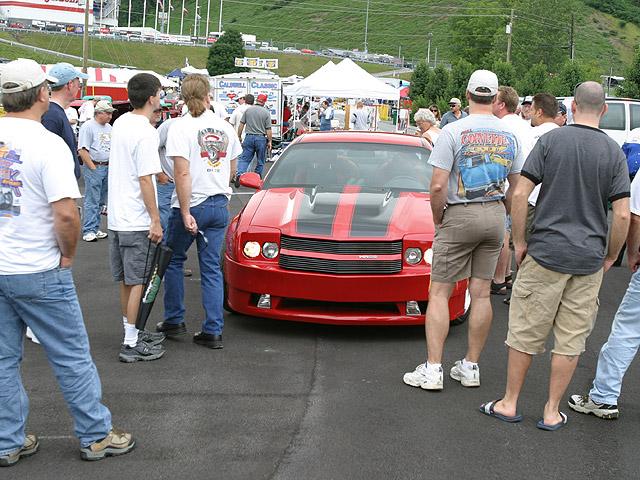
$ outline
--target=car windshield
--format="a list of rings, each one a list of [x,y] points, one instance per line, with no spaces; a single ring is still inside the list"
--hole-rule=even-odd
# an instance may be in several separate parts
[[[316,187],[341,190],[348,185],[358,186],[362,189],[415,191],[428,192],[432,174],[432,167],[428,163],[430,151],[426,148],[402,145],[372,143],[334,142],[322,143],[309,142],[293,145],[286,150],[272,168],[265,180],[264,188],[293,187]]]

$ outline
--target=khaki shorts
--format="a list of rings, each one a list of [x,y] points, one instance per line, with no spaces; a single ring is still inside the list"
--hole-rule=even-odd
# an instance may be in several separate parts
[[[535,354],[544,353],[546,340],[552,330],[554,337],[553,353],[568,356],[580,355],[585,349],[586,340],[593,328],[598,310],[598,295],[603,275],[602,269],[592,275],[575,275],[559,273],[542,267],[531,257],[527,255],[522,263],[513,287],[509,315],[509,325],[506,345],[524,353]]]
[[[431,277],[432,281],[444,283],[453,283],[470,277],[489,280],[493,278],[497,262],[504,240],[506,211],[502,201],[449,205],[445,211],[442,224],[436,228],[433,249],[433,259]]]

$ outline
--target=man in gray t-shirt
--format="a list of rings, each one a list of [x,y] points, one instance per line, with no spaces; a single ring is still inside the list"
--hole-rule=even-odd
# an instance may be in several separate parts
[[[266,152],[271,149],[272,143],[271,115],[269,110],[265,106],[267,99],[267,94],[262,94],[258,95],[256,101],[257,105],[253,105],[253,96],[249,93],[245,98],[246,103],[252,106],[247,109],[242,116],[238,130],[238,135],[241,140],[243,131],[247,134],[242,142],[243,151],[238,161],[237,173],[234,182],[239,186],[238,179],[240,175],[246,172],[255,154],[257,158],[255,172],[262,176],[263,169],[266,157]]]
[[[107,237],[107,233],[99,230],[100,222],[100,202],[106,202],[107,197],[108,167],[111,143],[111,127],[110,123],[114,109],[108,101],[102,100],[96,103],[94,111],[94,119],[83,123],[80,129],[78,144],[79,155],[83,163],[82,169],[85,183],[83,222],[82,229],[83,241],[93,242]]]
[[[494,72],[478,70],[471,75],[467,88],[467,99],[470,105],[470,115],[446,126],[440,135],[429,160],[434,167],[430,191],[431,210],[435,228],[426,327],[428,353],[426,362],[404,376],[404,383],[428,390],[442,390],[443,384],[442,355],[451,317],[461,314],[449,311],[449,299],[455,287],[464,288],[460,282],[470,279],[468,288],[471,298],[469,317],[469,343],[465,357],[454,364],[449,375],[466,387],[480,386],[478,361],[488,335],[492,319],[490,296],[490,286],[504,239],[506,210],[509,203],[505,188],[507,177],[512,186],[516,184],[523,160],[520,142],[510,127],[492,114],[492,106],[498,92],[498,80]]]
[[[537,428],[556,431],[567,423],[567,416],[559,410],[559,405],[574,372],[597,315],[597,297],[604,272],[614,263],[626,237],[629,221],[629,180],[625,158],[615,142],[598,129],[600,118],[607,110],[603,88],[598,82],[584,82],[577,87],[572,107],[575,124],[551,131],[540,138],[523,167],[520,180],[513,195],[512,230],[516,261],[520,267],[512,292],[507,340],[509,355],[506,393],[501,400],[484,404],[481,408],[484,413],[511,422],[521,421],[522,417],[517,411],[517,401],[533,356],[544,352],[547,338],[552,331],[554,338],[549,395]],[[541,187],[528,246],[525,242],[525,228],[529,196],[538,183]],[[606,248],[608,201],[612,204],[613,213],[608,246]]]

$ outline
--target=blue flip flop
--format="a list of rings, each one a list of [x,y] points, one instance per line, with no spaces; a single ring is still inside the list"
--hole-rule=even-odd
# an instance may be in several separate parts
[[[536,425],[538,429],[549,431],[555,431],[565,426],[568,422],[568,418],[566,414],[562,412],[558,412],[562,418],[562,421],[553,425],[548,425],[544,423],[544,419],[539,420]]]
[[[481,413],[498,419],[505,422],[510,423],[517,423],[523,421],[523,417],[520,413],[514,416],[509,416],[501,414],[495,411],[494,407],[496,403],[502,399],[498,399],[493,401],[482,404],[479,409]]]

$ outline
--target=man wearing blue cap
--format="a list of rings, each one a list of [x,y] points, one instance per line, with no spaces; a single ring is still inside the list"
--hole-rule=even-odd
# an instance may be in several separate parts
[[[56,64],[52,67],[49,74],[59,80],[51,86],[50,104],[49,109],[42,118],[43,125],[50,131],[61,137],[69,147],[72,153],[75,162],[74,173],[77,180],[80,176],[80,161],[78,156],[77,141],[71,125],[65,113],[65,109],[69,107],[72,101],[76,99],[81,88],[81,79],[88,79],[88,75],[77,71],[73,65],[64,62]]]

